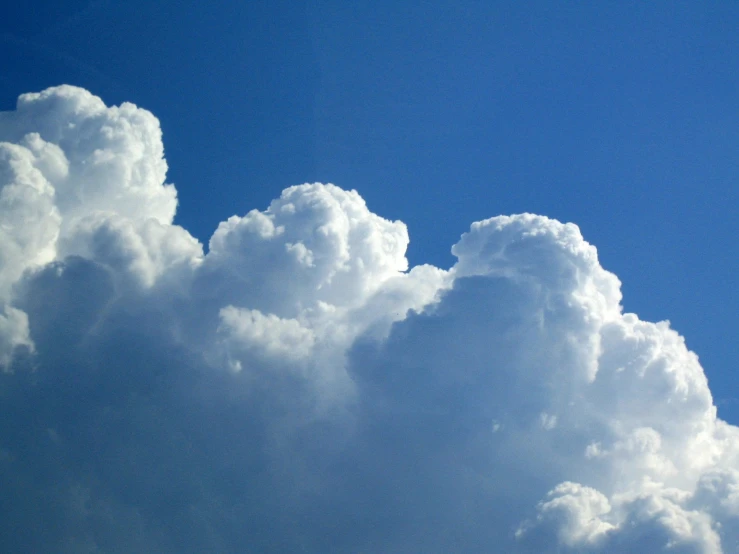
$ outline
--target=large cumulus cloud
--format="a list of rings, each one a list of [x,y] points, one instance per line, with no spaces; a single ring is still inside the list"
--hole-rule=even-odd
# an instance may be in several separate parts
[[[0,480],[0,545],[8,552],[683,552],[712,554],[739,552],[739,429],[718,419],[703,369],[668,323],[651,323],[622,312],[619,280],[599,265],[596,249],[584,240],[576,226],[529,214],[496,217],[473,224],[452,250],[459,261],[448,271],[430,266],[407,267],[407,227],[372,213],[357,192],[319,183],[290,187],[268,206],[220,223],[207,249],[174,222],[177,199],[174,186],[167,183],[160,128],[153,114],[129,104],[111,108],[85,90],[64,86],[21,96],[16,110],[0,114]]]

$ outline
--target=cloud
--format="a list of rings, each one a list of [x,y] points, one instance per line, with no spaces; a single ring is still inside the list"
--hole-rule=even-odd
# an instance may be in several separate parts
[[[642,552],[739,553],[739,429],[719,419],[698,359],[666,322],[651,323],[622,312],[619,280],[599,265],[597,252],[573,225],[530,214],[496,217],[473,224],[452,249],[458,263],[446,270],[430,266],[407,267],[407,227],[372,213],[358,193],[322,183],[289,187],[266,209],[232,217],[218,226],[207,249],[175,222],[176,190],[168,183],[158,120],[133,104],[110,107],[83,89],[64,86],[21,96],[15,111],[0,113],[0,437],[0,544],[9,552],[75,552]]]

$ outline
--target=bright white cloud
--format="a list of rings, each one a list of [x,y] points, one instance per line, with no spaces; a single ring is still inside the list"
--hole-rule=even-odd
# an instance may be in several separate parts
[[[177,191],[167,182],[160,128],[153,114],[129,104],[111,108],[85,90],[66,86],[21,96],[16,110],[0,114],[0,309],[0,395],[0,485],[4,489],[0,541],[14,551],[95,552],[683,552],[711,554],[739,552],[739,429],[718,419],[701,365],[668,323],[649,323],[622,311],[619,279],[601,267],[595,250],[573,225],[530,214],[496,217],[473,224],[452,250],[459,261],[449,271],[425,265],[408,269],[406,226],[371,213],[359,193],[320,183],[290,187],[265,210],[232,217],[216,228],[207,256],[198,241],[173,222]]]

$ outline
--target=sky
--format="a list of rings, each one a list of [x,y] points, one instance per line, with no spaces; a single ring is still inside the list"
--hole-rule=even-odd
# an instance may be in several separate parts
[[[0,255],[0,483],[3,490],[0,544],[8,551],[67,552],[739,552],[739,377],[737,373],[737,226],[739,6],[732,2],[530,2],[249,2],[96,1],[9,6],[0,24]]]

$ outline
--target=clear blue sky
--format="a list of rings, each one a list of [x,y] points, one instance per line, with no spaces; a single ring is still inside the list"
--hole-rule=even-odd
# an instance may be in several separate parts
[[[375,213],[408,223],[411,237],[410,262],[451,266],[450,248],[472,221],[503,213],[534,212],[577,223],[587,239],[598,247],[602,263],[622,279],[625,309],[647,320],[669,319],[701,358],[723,417],[739,423],[739,399],[737,259],[739,144],[739,2],[557,2],[327,2],[189,2],[132,0],[125,2],[36,2],[32,11],[22,3],[5,4],[0,22],[0,109],[11,109],[18,94],[62,83],[83,86],[113,105],[128,100],[150,110],[161,120],[171,179],[181,192],[178,222],[206,243],[218,222],[233,214],[264,207],[288,185],[321,180],[359,190]]]

